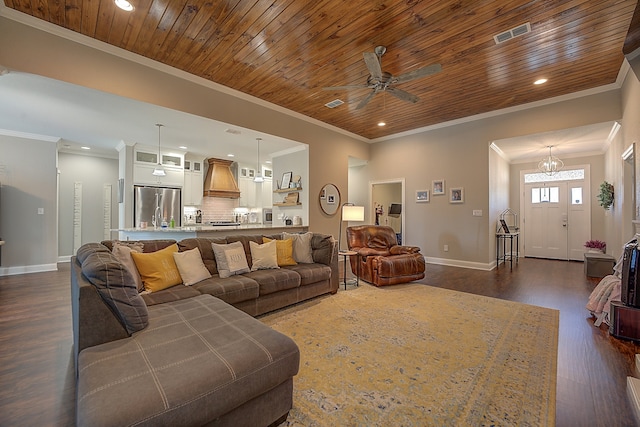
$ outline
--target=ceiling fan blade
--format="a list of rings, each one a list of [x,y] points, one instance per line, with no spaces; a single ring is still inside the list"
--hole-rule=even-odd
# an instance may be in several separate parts
[[[371,99],[377,92],[377,90],[373,90],[357,105],[356,110],[358,110],[362,108],[368,104]]]
[[[368,88],[369,86],[365,84],[360,84],[362,85],[350,85],[331,87],[323,87],[322,90],[342,90],[355,89]]]
[[[442,70],[441,64],[433,64],[428,66],[417,69],[410,72],[399,75],[392,78],[392,83],[401,83],[413,80],[419,78],[438,73]]]
[[[392,95],[404,101],[407,101],[412,103],[416,103],[419,101],[419,97],[416,96],[405,91],[395,88],[391,87],[393,88],[387,88],[386,91],[390,93]]]
[[[382,71],[380,63],[378,56],[374,53],[368,52],[363,53],[365,62],[370,73],[372,77],[378,80],[382,78]]]

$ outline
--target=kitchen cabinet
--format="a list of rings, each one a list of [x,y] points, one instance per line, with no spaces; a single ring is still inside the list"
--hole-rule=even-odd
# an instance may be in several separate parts
[[[154,167],[158,162],[158,151],[144,146],[136,146],[134,149],[134,163],[139,164],[153,165]],[[161,158],[161,164],[164,166],[177,169],[184,169],[184,153],[161,150],[160,154]]]
[[[267,179],[262,183],[261,192],[261,197],[262,207],[271,207],[273,204],[273,184],[271,179]]]
[[[136,184],[157,185],[175,187],[181,188],[184,184],[184,171],[180,169],[165,168],[166,176],[163,177],[159,176],[154,176],[152,173],[156,165],[134,164],[133,171],[133,180],[135,185]]]
[[[203,192],[203,160],[190,158],[185,156],[184,167],[183,206],[199,206],[202,204]]]
[[[157,185],[176,187],[182,188],[184,184],[184,154],[177,152],[161,150],[160,155],[162,165],[165,170],[166,176],[160,177],[151,174],[158,163],[158,151],[149,146],[137,145],[134,148],[133,177],[134,184]]]
[[[238,186],[240,191],[239,206],[244,207],[256,207],[256,203],[257,185],[253,180],[253,178],[243,177],[241,175],[238,179]]]

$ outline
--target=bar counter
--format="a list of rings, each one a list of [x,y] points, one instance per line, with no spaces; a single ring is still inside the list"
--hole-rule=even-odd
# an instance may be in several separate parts
[[[131,228],[115,229],[111,231],[118,231],[120,240],[142,240],[165,239],[172,239],[178,241],[187,238],[203,237],[208,238],[217,238],[232,235],[276,234],[286,231],[291,233],[304,232],[308,231],[308,226],[297,226],[254,224],[244,224],[235,226],[222,226],[192,225],[180,227],[168,228],[155,228],[151,227],[143,228]]]

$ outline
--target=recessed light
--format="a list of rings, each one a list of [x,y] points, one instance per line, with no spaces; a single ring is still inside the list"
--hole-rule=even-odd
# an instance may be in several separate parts
[[[226,157],[235,157],[235,155],[231,153],[226,155],[228,156]]]
[[[91,148],[87,146],[82,146],[81,149],[86,150],[90,150]]]
[[[386,125],[387,124],[383,121],[379,121],[377,125],[380,127],[382,127]]]
[[[180,149],[186,150],[188,147],[186,146],[179,146]]]
[[[545,78],[542,78],[537,80],[533,83],[536,85],[540,85],[545,83],[549,80]]]
[[[269,160],[266,160],[265,162],[266,164],[270,164],[273,163]]]
[[[115,0],[115,2],[116,6],[123,10],[128,11],[132,11],[134,8],[132,4],[128,1],[126,0]]]

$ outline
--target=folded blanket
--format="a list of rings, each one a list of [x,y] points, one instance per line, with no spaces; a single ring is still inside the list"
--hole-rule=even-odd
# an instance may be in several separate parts
[[[603,278],[592,292],[586,305],[586,307],[596,319],[594,326],[599,327],[603,321],[609,325],[610,301],[620,301],[621,293],[621,280],[619,277],[612,275],[608,275]]]

